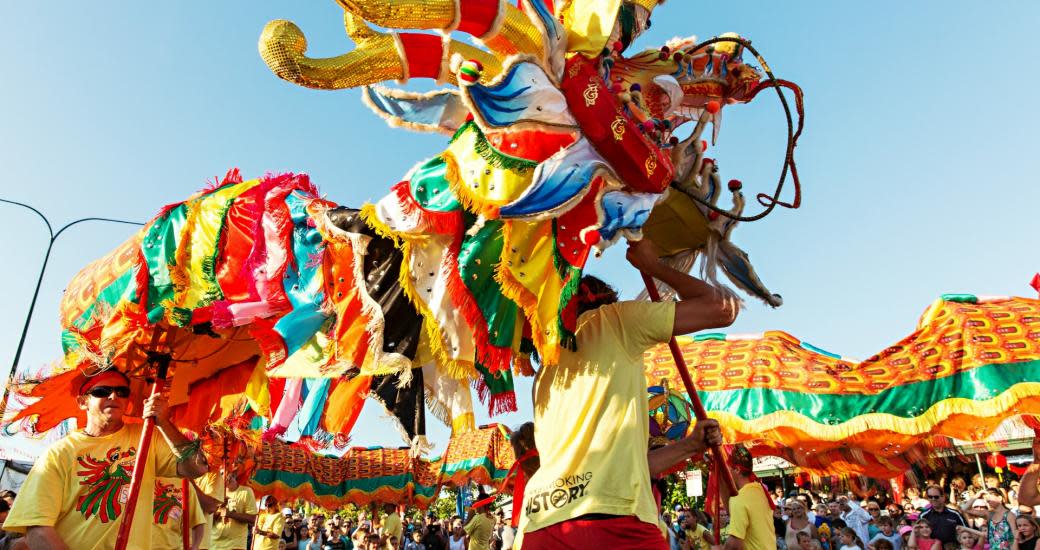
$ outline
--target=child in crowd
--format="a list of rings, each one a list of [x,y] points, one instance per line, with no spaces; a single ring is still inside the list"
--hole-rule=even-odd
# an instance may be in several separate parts
[[[895,530],[895,524],[892,517],[882,516],[876,521],[879,531],[869,542],[868,545],[872,549],[877,550],[876,543],[879,541],[884,540],[891,544],[893,550],[902,550],[902,538]]]
[[[862,542],[859,537],[853,529],[848,527],[845,527],[840,530],[840,539],[841,545],[840,550],[865,550]]]
[[[983,533],[979,531],[963,526],[958,526],[956,530],[957,534],[958,550],[982,550],[982,546],[980,543],[983,538]]]
[[[820,543],[812,538],[810,534],[806,532],[799,532],[797,536],[798,549],[790,548],[787,550],[821,550]]]
[[[910,534],[907,547],[911,550],[941,550],[942,546],[938,539],[931,538],[932,530],[930,524],[925,520],[917,520]]]

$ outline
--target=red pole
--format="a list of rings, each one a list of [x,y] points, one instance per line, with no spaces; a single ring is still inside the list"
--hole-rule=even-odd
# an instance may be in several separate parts
[[[698,420],[706,420],[708,416],[699,397],[696,392],[686,364],[676,339],[672,337],[669,342],[670,351],[687,393],[693,406],[695,415]],[[712,446],[711,450],[714,458],[722,466],[720,470],[722,479],[731,495],[736,495],[737,491],[731,472],[728,467],[725,455],[719,446]],[[645,273],[640,272],[652,302],[660,302],[661,298],[653,278]]]
[[[130,491],[124,512],[121,519],[115,546],[115,550],[126,550],[128,543],[137,502],[141,490],[142,478],[149,453],[155,426],[155,420],[153,416],[145,419],[130,482]],[[150,354],[149,358],[157,367],[157,376],[152,386],[150,397],[160,394],[164,389],[167,371],[170,360],[170,355]]]
[[[190,509],[190,481],[186,478],[182,478],[181,488],[182,494],[182,514],[181,529],[183,550],[190,550],[191,546],[191,538]]]

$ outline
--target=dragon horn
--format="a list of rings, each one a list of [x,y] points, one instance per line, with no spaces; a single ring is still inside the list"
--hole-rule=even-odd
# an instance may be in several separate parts
[[[543,50],[542,36],[524,13],[505,0],[335,0],[343,9],[383,28],[439,30],[447,34],[454,31],[464,32],[478,39],[501,58],[520,53],[537,54]]]
[[[311,58],[306,56],[307,42],[303,33],[293,22],[282,20],[271,21],[264,28],[258,45],[261,56],[270,69],[280,78],[302,86],[320,89],[340,89],[357,87],[389,80],[401,81],[422,77],[447,80],[455,84],[455,77],[448,68],[449,59],[456,52],[466,59],[476,59],[484,65],[486,78],[491,78],[500,71],[500,62],[488,53],[471,46],[433,35],[410,33],[381,33],[370,29],[362,19],[348,11],[344,16],[345,31],[358,45],[353,51],[332,58]]]

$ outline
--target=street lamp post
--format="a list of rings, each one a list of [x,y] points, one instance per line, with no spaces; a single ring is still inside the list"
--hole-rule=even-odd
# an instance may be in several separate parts
[[[34,207],[20,202],[0,198],[0,202],[11,204],[25,208],[33,212],[45,223],[49,236],[49,240],[41,267],[39,272],[34,291],[11,368],[0,404],[0,420],[6,413],[7,403],[10,392],[10,387],[13,382],[30,325],[34,310],[53,246],[56,240],[68,229],[83,222],[96,221],[142,226],[142,223],[116,219],[99,217],[88,217],[75,220],[64,225],[56,233],[47,217]]]

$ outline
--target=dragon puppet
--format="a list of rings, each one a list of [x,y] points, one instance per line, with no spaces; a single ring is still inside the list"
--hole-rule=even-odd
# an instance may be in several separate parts
[[[231,397],[245,397],[253,411],[270,418],[270,433],[292,440],[307,438],[344,444],[367,396],[382,402],[415,452],[425,449],[425,407],[458,432],[473,428],[471,384],[493,414],[516,409],[512,376],[531,373],[531,353],[544,365],[557,361],[561,348],[574,345],[575,299],[586,260],[620,238],[651,238],[672,260],[689,268],[700,253],[711,274],[719,268],[741,289],[776,307],[781,301],[759,281],[745,254],[728,241],[737,222],[760,218],[778,205],[796,207],[799,201],[793,149],[801,128],[801,93],[794,84],[776,79],[747,40],[728,34],[699,43],[690,37],[626,57],[627,47],[648,28],[657,0],[577,0],[566,2],[483,0],[338,0],[354,50],[333,58],[308,58],[304,33],[290,21],[271,21],[259,40],[260,55],[276,75],[295,84],[320,89],[360,88],[364,102],[393,126],[451,136],[444,152],[417,164],[381,200],[354,210],[323,199],[306,175],[281,174],[245,181],[235,172],[183,202],[167,206],[132,239],[79,273],[68,287],[61,308],[66,366],[83,374],[113,365],[141,378],[149,373],[144,350],[163,350],[173,359],[172,399],[193,431],[237,409]],[[710,122],[716,135],[723,107],[747,102],[766,89],[775,89],[788,116],[788,145],[775,194],[758,194],[763,213],[746,218],[740,181],[729,181],[733,207],[718,207],[725,186],[701,136]],[[372,84],[429,78],[451,87],[428,93],[415,93]],[[19,414],[56,421],[64,410],[41,399]],[[796,188],[791,204],[778,199],[788,175]],[[799,121],[794,125],[783,88],[793,89]],[[476,38],[480,48],[451,38],[460,32]],[[759,68],[743,62],[745,52],[755,55]]]

